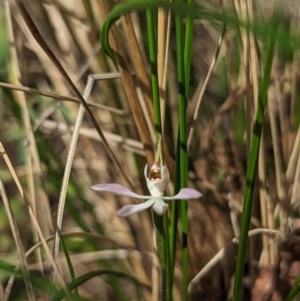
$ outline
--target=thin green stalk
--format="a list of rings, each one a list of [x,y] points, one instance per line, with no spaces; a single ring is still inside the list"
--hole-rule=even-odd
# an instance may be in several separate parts
[[[185,79],[184,48],[184,44],[183,25],[182,18],[181,14],[176,12],[175,16],[176,43],[177,59],[178,92],[179,92],[178,98],[179,106],[179,139],[180,149],[179,153],[180,159],[180,166],[176,168],[176,173],[180,173],[180,187],[182,188],[187,186],[187,144],[186,121],[186,104]],[[187,244],[188,238],[188,222],[187,201],[182,199],[181,204],[181,215],[182,237],[182,273],[183,277],[182,290],[182,301],[188,301],[188,248]],[[181,3],[181,0],[175,0],[175,3]]]
[[[155,127],[156,139],[157,141],[159,136],[162,137],[162,133],[161,116],[160,108],[159,85],[158,81],[157,60],[157,51],[156,40],[155,29],[154,14],[152,10],[148,9],[146,11],[147,21],[148,37],[149,49],[149,53],[151,72],[151,81],[152,93],[154,109],[154,115]]]
[[[185,42],[184,45],[185,45],[184,50],[184,61],[185,67],[184,65],[185,75],[185,94],[187,100],[189,96],[189,87],[191,63],[192,43],[193,35],[194,15],[190,14],[188,14],[186,20]],[[188,5],[189,7],[193,7],[195,3],[195,0],[188,0]]]
[[[251,212],[253,197],[255,186],[255,180],[257,172],[260,142],[263,123],[264,112],[267,101],[267,96],[274,53],[276,43],[278,27],[278,20],[274,14],[271,30],[269,36],[268,46],[264,63],[262,79],[260,85],[258,99],[258,106],[256,114],[256,117],[253,129],[249,156],[249,160],[246,177],[246,187],[245,191],[242,215],[241,230],[239,241],[234,287],[233,296],[233,301],[239,301],[241,296],[242,281],[244,269],[244,265],[248,234],[251,216]]]
[[[184,59],[184,63],[185,85],[185,97],[188,98],[189,90],[190,71],[191,65],[191,56],[193,29],[194,16],[192,14],[188,14],[186,21],[186,33],[185,38]],[[172,204],[171,222],[170,231],[170,283],[167,285],[172,288],[173,280],[175,259],[176,245],[176,241],[177,227],[179,215],[179,202],[175,201]],[[175,180],[174,190],[174,194],[178,193],[180,186],[180,173],[177,173]],[[180,155],[176,155],[176,166],[180,166]],[[187,5],[191,6],[194,4],[194,0],[189,0]],[[176,154],[180,154],[180,149],[179,147]],[[178,139],[180,141],[180,135]],[[180,146],[180,144],[177,145]]]
[[[147,21],[149,50],[151,70],[151,79],[152,93],[154,109],[154,115],[156,139],[156,160],[159,161],[160,165],[163,165],[164,162],[162,150],[162,130],[160,106],[159,88],[157,66],[157,53],[155,29],[154,14],[152,10],[148,9],[146,10]],[[168,238],[166,228],[167,230],[168,222],[167,215],[161,216],[152,211],[153,218],[153,222],[155,227],[156,233],[156,240],[158,256],[160,264],[160,301],[171,301],[170,296],[167,285],[168,281],[169,270],[168,259]]]
[[[180,139],[181,145],[180,160],[184,160],[182,164],[180,164],[181,168],[181,187],[187,187],[187,141],[186,118],[187,100],[189,96],[189,87],[191,63],[192,44],[194,16],[188,13],[186,21],[186,27],[184,49],[184,67],[185,87],[184,85],[185,93],[185,101],[182,102],[182,111],[180,111]],[[181,204],[182,233],[182,253],[183,287],[183,300],[188,300],[188,207],[187,202],[185,199]],[[194,0],[188,0],[188,6],[193,6],[195,2]]]
[[[175,257],[176,251],[177,229],[177,228],[179,216],[179,209],[180,201],[178,201],[174,200],[171,204],[171,213],[170,230],[169,251],[170,272],[168,286],[169,291],[173,291],[172,290],[174,275]],[[181,173],[177,172],[175,173],[174,190],[174,195],[178,193],[180,189],[180,174]],[[179,147],[179,143],[177,144],[176,157],[176,170],[179,165],[180,167],[180,158],[179,154],[180,150]],[[178,133],[178,142],[179,140],[179,131]]]
[[[74,281],[76,278],[75,271],[70,257],[69,254],[68,250],[63,237],[62,237],[59,232],[60,238],[60,239],[64,254],[69,270],[72,281]],[[79,299],[79,295],[77,287],[76,286],[74,297],[76,301],[80,300]],[[56,221],[54,218],[53,222],[56,228]]]
[[[157,215],[152,209],[152,214],[154,226],[155,226],[156,234],[156,240],[158,257],[160,265],[160,301],[167,301],[167,254],[166,245],[167,247],[166,234],[164,224],[164,217]]]
[[[172,290],[173,278],[169,277],[171,276],[171,271],[170,258],[169,253],[170,255],[169,244],[169,239],[170,241],[169,232],[169,227],[170,223],[169,218],[167,214],[166,214],[163,216],[164,220],[164,224],[165,242],[166,262],[167,266],[166,281],[166,295],[167,301],[172,301]],[[170,284],[171,282],[171,286]]]
[[[139,286],[144,288],[150,291],[150,287],[142,283],[140,283],[139,279],[136,278],[129,275],[125,272],[120,271],[116,271],[109,269],[103,269],[99,270],[95,270],[84,274],[71,281],[68,285],[68,289],[71,291],[76,288],[88,281],[96,277],[103,275],[110,275],[115,277],[116,278],[118,277],[128,279],[126,280],[131,280],[135,286]],[[65,291],[61,290],[55,295],[55,296],[53,301],[59,301],[65,298]],[[0,265],[1,267],[1,263],[0,261]]]

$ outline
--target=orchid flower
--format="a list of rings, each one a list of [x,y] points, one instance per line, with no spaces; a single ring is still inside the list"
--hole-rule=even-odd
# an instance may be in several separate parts
[[[182,188],[179,193],[173,196],[163,196],[167,185],[169,181],[169,172],[166,166],[162,165],[161,167],[158,163],[154,163],[149,172],[149,176],[147,176],[147,165],[145,166],[144,173],[146,179],[147,185],[151,195],[150,196],[144,195],[140,195],[133,192],[127,188],[119,184],[114,183],[98,184],[90,187],[95,191],[110,192],[116,195],[120,195],[130,197],[148,200],[140,204],[126,205],[120,209],[116,214],[120,217],[124,217],[129,215],[146,209],[152,207],[155,212],[159,215],[163,215],[167,211],[168,205],[164,201],[187,199],[194,199],[199,198],[202,194],[195,189],[187,188]]]

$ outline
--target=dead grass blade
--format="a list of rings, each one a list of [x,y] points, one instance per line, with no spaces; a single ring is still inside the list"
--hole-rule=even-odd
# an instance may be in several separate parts
[[[260,185],[259,186],[260,205],[261,217],[261,223],[264,228],[274,229],[274,217],[273,219],[274,210],[269,193],[266,186],[266,170],[265,153],[265,149],[264,134],[262,134],[259,153],[259,164],[258,168],[259,180]],[[269,264],[275,264],[278,257],[277,251],[275,246],[275,242],[273,238],[268,236],[262,236],[262,250],[259,262],[260,266],[265,266]]]
[[[143,113],[137,96],[136,89],[129,67],[125,54],[125,52],[120,41],[117,30],[115,26],[112,26],[110,34],[110,40],[111,46],[115,54],[115,59],[121,75],[122,81],[129,103],[133,117],[135,123],[141,140],[144,146],[146,158],[149,166],[153,165],[154,160],[154,152],[151,135],[144,118],[143,117]],[[110,11],[110,7],[108,1],[104,0],[98,1],[102,17],[103,20],[106,17]]]
[[[214,266],[224,257],[227,248],[231,246],[233,244],[237,244],[238,242],[238,238],[233,238],[231,242],[218,251],[218,253],[210,260],[207,263],[201,270],[190,282],[188,288],[189,293],[191,293],[196,287],[199,283],[199,282],[212,268]],[[248,232],[249,238],[258,235],[262,234],[271,235],[287,235],[287,234],[281,231],[277,230],[261,228],[256,228],[258,229],[253,229]]]
[[[146,70],[146,65],[144,61],[140,46],[137,39],[132,21],[130,15],[127,14],[121,17],[121,21],[124,33],[126,37],[128,45],[131,47],[129,49],[137,78],[143,94],[143,98],[145,102],[147,110],[146,114],[148,115],[150,123],[148,127],[151,132],[152,140],[153,145],[154,143],[154,115],[152,98],[150,81]]]
[[[26,157],[28,169],[29,171],[27,177],[31,204],[33,211],[37,218],[43,233],[48,236],[53,230],[53,225],[52,223],[50,206],[48,197],[43,189],[42,176],[42,170],[41,166],[35,138],[31,124],[30,117],[25,96],[23,92],[17,92],[16,96],[22,109],[21,111],[26,135],[28,142],[28,147],[26,147]],[[20,85],[21,77],[20,67],[19,65],[16,48],[16,43],[13,28],[9,1],[4,1],[5,8],[7,27],[10,44],[10,48],[13,72],[13,76],[12,80],[15,84]],[[38,234],[33,230],[34,241],[38,241]],[[38,259],[41,263],[41,255],[38,251],[37,256]],[[36,202],[38,198],[39,202]]]
[[[29,274],[28,270],[27,261],[25,257],[25,254],[19,231],[17,225],[11,206],[6,194],[6,193],[2,179],[0,177],[0,191],[8,219],[15,243],[20,262],[20,265],[23,271],[25,284],[28,298],[31,301],[36,301],[35,296],[33,288],[31,283],[29,279]],[[4,297],[4,300],[8,300],[9,296],[7,293]]]
[[[280,227],[282,231],[286,230],[287,224],[287,220],[288,214],[286,186],[285,176],[283,172],[283,165],[282,150],[279,136],[280,136],[279,129],[277,123],[276,116],[278,112],[277,98],[278,96],[275,87],[271,86],[269,90],[269,99],[268,103],[269,107],[270,125],[271,129],[272,141],[274,153],[275,167],[276,185],[278,200],[279,200],[278,205],[280,209]]]
[[[219,39],[217,48],[216,48],[214,56],[208,71],[199,95],[194,113],[193,118],[193,120],[189,131],[187,143],[187,147],[188,153],[190,149],[196,124],[196,120],[197,121],[201,103],[208,83],[212,73],[214,67],[217,61],[222,44],[226,31],[226,27],[224,27],[221,35]]]
[[[65,289],[68,296],[70,296],[69,292],[67,290],[66,285],[60,272],[59,271],[57,266],[51,254],[51,252],[48,246],[43,233],[36,218],[31,205],[26,196],[11,162],[1,142],[0,143],[0,153],[1,153],[10,172],[18,189],[20,194],[26,205],[32,222],[40,240],[43,246],[51,265],[58,276],[57,278],[59,282],[60,285]]]
[[[109,145],[106,139],[100,126],[97,122],[91,110],[87,104],[79,91],[65,70],[52,50],[51,50],[32,19],[25,7],[22,0],[17,0],[16,2],[21,12],[23,18],[25,22],[32,34],[35,39],[41,47],[49,57],[58,69],[70,86],[78,98],[81,104],[84,108],[88,114],[94,126],[102,140],[105,147],[115,165],[123,176],[127,184],[132,187],[131,181],[129,179]]]
[[[299,159],[300,140],[300,128],[299,126],[297,132],[296,136],[292,150],[287,167],[286,174],[286,179],[288,184],[290,184],[293,180],[294,175],[297,162]]]
[[[36,95],[39,95],[55,99],[56,100],[60,100],[69,102],[80,103],[78,99],[71,96],[65,96],[50,92],[43,91],[36,89],[24,86],[11,84],[2,82],[0,82],[0,87],[10,89],[8,90],[13,90],[20,91]],[[108,111],[115,114],[119,115],[124,116],[128,115],[128,112],[124,110],[119,109],[110,107],[105,105],[99,104],[92,102],[87,102],[87,105],[93,108],[95,108]],[[112,78],[116,78],[120,77],[119,73],[110,73],[105,75],[110,75],[112,74],[116,76]]]
[[[60,237],[62,225],[65,202],[71,170],[76,148],[77,143],[80,131],[82,121],[85,111],[85,109],[81,104],[79,110],[77,117],[72,137],[70,144],[66,163],[62,183],[58,205],[57,214],[55,237],[53,249],[53,257],[55,261],[56,261],[59,250]],[[90,76],[87,83],[86,88],[83,95],[83,99],[86,101],[90,95],[94,81],[94,77]],[[55,282],[56,274],[54,271],[53,276],[53,282]]]
[[[108,141],[112,144],[134,153],[144,156],[145,155],[142,143],[139,141],[129,138],[125,138],[119,135],[104,131],[103,131]],[[59,133],[63,134],[74,131],[74,126],[68,127],[65,123],[49,120],[44,120],[39,127],[41,131],[47,133],[52,131],[56,131]],[[98,141],[101,141],[97,132],[93,129],[81,127],[80,132],[81,135]]]

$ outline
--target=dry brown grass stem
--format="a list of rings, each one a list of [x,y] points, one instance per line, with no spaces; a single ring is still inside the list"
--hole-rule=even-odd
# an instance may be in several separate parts
[[[290,126],[291,125],[294,129],[296,125],[295,124],[294,112],[296,111],[297,97],[298,82],[299,70],[299,54],[295,56],[295,58],[292,63],[292,70],[291,74],[292,78],[291,83],[291,103],[289,113]],[[297,29],[299,25],[299,21],[294,21],[298,24],[295,25]],[[298,17],[300,13],[299,9],[298,8]],[[297,18],[298,20],[300,19],[298,18]]]
[[[27,10],[21,0],[17,0],[17,3],[20,10],[23,18],[25,22],[32,34],[35,39],[48,56],[52,61],[68,83],[71,88],[78,98],[81,104],[84,108],[88,114],[94,126],[102,140],[104,144],[107,151],[115,165],[123,176],[128,185],[131,187],[131,183],[118,160],[117,159],[114,153],[111,149],[103,133],[102,129],[96,120],[92,112],[74,83],[73,82],[64,68],[59,61],[54,53],[49,47],[47,43],[39,31]]]
[[[188,134],[187,147],[188,152],[190,150],[194,133],[196,124],[198,117],[199,112],[201,103],[208,83],[212,73],[214,67],[217,61],[222,44],[222,42],[224,38],[226,30],[226,27],[224,27],[218,42],[218,45],[215,51],[214,57],[213,58],[206,76],[203,85],[199,94],[196,106],[193,117],[193,120]]]
[[[167,75],[169,58],[169,48],[171,28],[171,13],[163,9],[158,9],[158,25],[157,48],[157,67],[158,79],[161,115],[162,133],[164,133],[165,121],[165,113],[167,97],[166,92]],[[172,159],[170,154],[170,150],[167,143],[163,143],[163,147],[164,157],[167,166],[170,172],[171,178],[174,178],[174,163]]]
[[[188,288],[188,292],[192,292],[195,286],[199,285],[200,280],[225,256],[226,250],[226,249],[233,244],[237,244],[238,243],[238,239],[237,238],[233,238],[231,242],[222,248],[213,256],[201,270],[190,282]],[[283,235],[293,235],[291,234],[287,234],[283,232],[278,230],[261,228],[255,228],[257,229],[250,230],[248,233],[249,238],[254,236],[263,234],[266,235],[278,235],[276,236]]]
[[[274,229],[275,225],[274,224],[274,210],[270,195],[269,196],[268,190],[266,186],[266,174],[265,151],[265,146],[264,135],[262,134],[259,153],[259,163],[258,167],[259,179],[259,195],[260,205],[261,221],[262,227],[270,229]],[[271,264],[275,264],[278,256],[276,249],[275,242],[273,237],[267,236],[262,236],[262,251],[259,262],[260,266]]]
[[[255,113],[254,106],[253,95],[251,89],[250,61],[250,32],[243,28],[241,28],[241,34],[243,49],[243,57],[244,71],[246,90],[246,128],[247,150],[248,153],[250,147],[251,137],[253,125]],[[240,8],[237,12],[240,19],[247,22],[249,19],[249,8],[247,0],[240,0]]]
[[[123,148],[124,149],[142,156],[145,156],[143,145],[141,142],[133,139],[124,137],[116,134],[105,131],[103,131],[109,143],[114,144]],[[57,131],[59,133],[63,134],[68,133],[74,131],[74,126],[69,127],[64,123],[56,121],[46,120],[40,125],[40,129],[44,132],[49,133],[53,133],[53,131]],[[101,141],[97,132],[93,129],[81,127],[80,132],[81,135],[98,141]]]
[[[120,40],[117,29],[114,25],[111,29],[109,41],[110,41],[110,45],[114,52],[115,58],[121,77],[133,117],[135,123],[141,140],[144,146],[147,162],[150,167],[154,161],[154,152],[151,135],[148,127],[143,116],[143,113],[137,96],[136,89],[133,79],[130,72],[124,49]],[[110,7],[107,0],[98,0],[98,2],[102,16],[102,19],[104,19],[110,11]]]
[[[280,209],[280,226],[282,231],[286,230],[287,224],[287,217],[288,213],[287,203],[286,196],[287,198],[286,187],[285,175],[283,172],[283,167],[282,150],[279,135],[280,137],[279,130],[276,120],[276,116],[278,113],[278,102],[276,90],[275,86],[271,86],[269,90],[268,104],[269,108],[270,124],[272,138],[273,150],[274,154],[275,168],[276,186]]]
[[[297,161],[299,161],[299,157],[300,141],[300,128],[299,126],[297,132],[296,136],[292,150],[289,160],[286,172],[286,179],[288,186],[291,182],[292,183],[295,172],[295,168],[297,164]]]
[[[58,205],[56,227],[54,244],[53,249],[53,257],[55,261],[58,254],[59,248],[60,236],[62,225],[65,202],[70,175],[75,153],[77,143],[80,132],[81,123],[85,112],[85,108],[81,105],[79,109],[76,121],[73,132],[72,138],[70,143],[69,150],[65,167]],[[95,79],[106,79],[107,77],[100,75],[96,75],[94,76],[92,75],[88,77],[88,81],[82,98],[86,101],[90,95]],[[55,273],[53,277],[55,280]]]
[[[149,77],[146,70],[146,66],[137,37],[135,33],[134,27],[132,23],[131,16],[128,14],[121,16],[121,21],[123,30],[127,40],[128,45],[130,46],[129,49],[137,78],[143,95],[143,99],[145,100],[146,108],[146,114],[148,114],[151,123],[147,125],[150,131],[152,139],[152,143],[154,144],[154,115],[152,98],[150,80],[149,82]],[[120,0],[115,2],[121,2]]]
[[[98,233],[91,232],[71,231],[66,231],[61,233],[61,237],[65,238],[72,237],[81,237],[94,238],[97,240],[99,240],[111,243],[120,248],[126,248],[130,249],[130,245],[126,247],[126,242],[125,244],[121,244],[112,238],[107,236],[102,235]],[[25,256],[26,258],[30,256],[35,250],[41,246],[43,246],[42,245],[41,241],[26,251]],[[48,242],[54,240],[55,236],[56,235],[52,235],[44,240]]]
[[[61,1],[57,0],[41,0],[40,2],[44,3],[42,4],[47,4],[51,5],[55,4],[63,14],[85,24],[89,24],[91,22],[85,17],[83,17],[78,14],[74,13],[75,12],[71,10],[73,9],[68,9],[66,6],[68,5],[63,5]]]
[[[300,184],[299,186],[300,180],[300,157],[298,152],[298,160],[296,165],[296,169],[294,177],[294,179],[292,187],[292,192],[291,197],[290,204],[295,208],[299,207],[300,203]],[[299,211],[299,209],[298,208],[298,213]]]
[[[157,26],[159,30],[157,34],[157,66],[158,80],[160,95],[160,104],[162,123],[162,131],[164,132],[165,109],[166,107],[166,77],[168,61],[169,50],[170,34],[170,22],[171,16],[170,12],[160,8],[158,11],[158,22]]]
[[[65,96],[50,92],[43,91],[21,85],[16,85],[8,83],[0,82],[0,87],[10,89],[8,90],[13,90],[20,91],[36,95],[39,95],[55,99],[56,100],[60,100],[69,102],[80,103],[78,99],[70,96]],[[105,105],[99,104],[90,101],[86,103],[90,106],[90,107],[108,111],[115,114],[123,116],[125,116],[129,113],[127,111],[111,107]],[[116,75],[115,76],[114,78],[119,78],[119,73],[112,73]],[[110,74],[101,74],[104,76]]]
[[[59,250],[60,236],[62,225],[64,209],[68,186],[71,170],[75,152],[80,130],[81,125],[83,117],[85,112],[85,108],[81,105],[80,105],[72,137],[70,144],[66,163],[60,193],[57,212],[56,227],[55,232],[55,236],[53,248],[53,257],[55,261],[56,261]],[[88,80],[85,91],[84,90],[83,98],[86,102],[91,92],[94,81],[93,77],[89,77]],[[54,271],[53,276],[53,282],[55,282],[56,274]]]
[[[15,217],[9,201],[7,197],[3,182],[1,178],[0,179],[0,192],[5,209],[13,236],[17,251],[20,263],[20,265],[23,271],[25,286],[26,286],[27,296],[30,301],[32,301],[36,300],[33,288],[31,283],[29,279],[29,275],[27,261],[25,257],[24,247],[23,246]],[[9,294],[10,290],[6,290],[6,293],[3,299],[5,301],[9,299]]]
[[[28,141],[26,156],[28,169],[27,177],[30,197],[29,199],[34,213],[37,218],[43,233],[48,236],[53,229],[50,206],[48,197],[42,188],[43,184],[41,180],[42,178],[42,171],[37,147],[30,120],[29,112],[24,92],[16,92],[15,95],[19,102],[21,109],[22,117],[26,134]],[[11,79],[14,84],[18,85],[22,82],[16,47],[16,43],[12,23],[10,7],[10,2],[5,0],[5,10],[8,34],[10,45],[11,58],[13,71],[13,78]],[[33,231],[33,235],[35,242],[38,242],[38,236],[34,229]],[[41,256],[40,252],[37,252],[38,261],[41,262]]]
[[[278,139],[280,144],[282,165],[283,165],[287,164],[289,156],[290,156],[292,143],[291,142],[291,134],[290,136],[291,131],[288,114],[286,108],[287,103],[285,98],[284,91],[282,91],[282,89],[280,79],[280,73],[279,75],[280,70],[278,67],[275,73],[275,78],[274,82],[276,91],[276,106],[278,109],[279,124],[278,127],[279,135]]]

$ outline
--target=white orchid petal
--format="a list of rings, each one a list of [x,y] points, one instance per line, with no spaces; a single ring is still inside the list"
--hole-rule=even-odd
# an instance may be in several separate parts
[[[153,209],[157,214],[162,216],[167,210],[168,206],[169,205],[165,203],[162,199],[158,198],[159,199],[156,199],[154,204],[152,208],[153,208]]]
[[[118,216],[121,217],[125,217],[134,213],[147,209],[153,205],[155,201],[155,199],[151,199],[147,201],[140,204],[134,205],[126,205],[120,209],[117,213]]]
[[[106,183],[102,184],[97,184],[90,187],[92,190],[106,192],[110,192],[116,195],[120,195],[125,196],[142,199],[149,199],[151,196],[138,195],[127,188],[119,184],[113,183]]]
[[[165,166],[161,166],[161,173],[162,179],[168,183],[169,181],[169,172],[167,167]]]
[[[202,195],[200,192],[194,189],[190,188],[182,188],[179,192],[179,193],[173,196],[167,197],[162,197],[162,199],[167,200],[183,200],[200,198]]]
[[[166,187],[169,181],[169,172],[166,166],[162,166],[160,167],[161,175],[161,179],[158,179],[152,180],[146,177],[147,185],[151,195],[155,197],[161,197],[164,193],[166,189]],[[146,169],[145,167],[145,171],[146,173]]]
[[[148,166],[146,163],[144,170],[144,174],[146,181],[148,177],[147,176],[147,170]]]
[[[165,189],[165,185],[160,182],[163,181],[158,179],[154,180],[146,179],[147,181],[147,186],[150,192],[151,196],[156,197],[161,197],[164,193]]]

